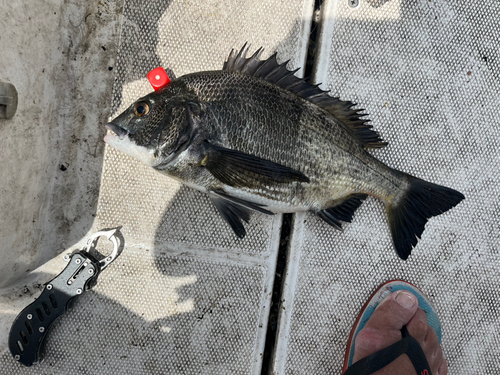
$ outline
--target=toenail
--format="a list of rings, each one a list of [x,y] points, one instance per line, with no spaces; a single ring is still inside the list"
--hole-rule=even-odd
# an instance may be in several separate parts
[[[395,300],[397,302],[402,306],[407,309],[410,309],[415,305],[416,301],[416,297],[412,294],[408,292],[404,291],[401,291],[396,295]]]

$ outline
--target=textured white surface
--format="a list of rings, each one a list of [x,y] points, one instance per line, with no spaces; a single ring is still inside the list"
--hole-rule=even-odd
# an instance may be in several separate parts
[[[252,214],[245,239],[239,240],[219,215],[205,195],[185,187],[118,151],[106,147],[94,230],[120,226],[127,245],[120,258],[101,274],[97,287],[82,296],[76,303],[74,309],[59,320],[48,337],[46,361],[31,369],[22,369],[7,352],[0,357],[0,374],[26,373],[79,374],[123,373],[142,374],[259,374],[260,370],[279,240],[281,217]],[[215,1],[150,1],[126,0],[123,12],[123,21],[111,113],[118,113],[140,97],[152,91],[145,75],[152,69],[162,65],[177,76],[196,71],[220,69],[232,48],[240,48],[247,40],[256,48],[261,45],[266,48],[266,56],[278,50],[281,60],[291,59],[290,66],[303,66],[314,3],[310,0],[285,3],[279,1],[261,2],[245,1],[226,3]]]
[[[466,196],[466,200],[447,213],[430,220],[420,242],[406,262],[399,260],[393,250],[383,203],[369,198],[356,213],[353,223],[346,225],[343,233],[334,230],[313,215],[299,214],[296,218],[284,292],[278,345],[274,369],[276,374],[339,373],[342,367],[348,335],[359,310],[376,287],[387,280],[398,278],[408,280],[421,288],[435,305],[442,324],[444,351],[449,363],[450,374],[497,374],[500,367],[500,317],[499,237],[500,154],[498,150],[500,122],[500,29],[498,22],[500,3],[490,2],[480,5],[467,2],[437,1],[403,2],[395,1],[361,1],[358,8],[350,8],[347,1],[331,0],[324,4],[323,29],[320,54],[316,68],[316,80],[335,95],[359,103],[359,108],[365,108],[376,129],[390,145],[372,153],[389,165],[430,181],[455,188]]]
[[[295,219],[274,368],[277,374],[340,373],[348,334],[362,304],[379,284],[391,278],[404,278],[421,287],[435,305],[443,326],[443,345],[452,373],[497,374],[500,364],[499,222],[499,132],[500,82],[498,1],[479,5],[462,2],[361,0],[358,8],[349,8],[346,1],[327,1],[324,6],[323,31],[315,77],[335,94],[360,103],[390,146],[374,152],[383,162],[419,177],[457,189],[466,195],[466,200],[450,212],[430,221],[417,248],[406,263],[397,259],[391,243],[383,205],[371,198],[365,202],[342,234],[310,214],[298,214]],[[203,194],[190,190],[110,148],[106,150],[95,230],[122,224],[127,247],[119,259],[102,274],[97,287],[77,300],[75,308],[57,322],[48,340],[46,361],[33,369],[22,369],[7,352],[0,355],[0,374],[201,373],[259,373],[281,218],[253,214],[245,240],[237,240]],[[241,2],[229,5],[221,2],[169,1],[138,2],[126,1],[118,62],[100,56],[101,64],[113,66],[116,73],[112,112],[117,113],[151,89],[145,77],[149,70],[161,64],[179,75],[199,70],[220,68],[230,49],[247,41],[266,48],[266,56],[278,49],[280,61],[291,58],[290,67],[302,67],[312,11],[312,2]],[[57,227],[57,238],[46,237],[56,254],[84,235],[94,213],[86,198],[95,199],[90,171],[100,170],[100,164],[85,158],[99,156],[95,112],[103,100],[81,96],[80,92],[94,93],[103,80],[93,81],[92,66],[84,62],[81,77],[74,85],[74,107],[63,101],[51,142],[65,146],[60,161],[69,160],[69,177],[33,175],[23,167],[27,189],[44,191],[54,185],[49,202],[58,204],[55,217],[42,224],[49,234]],[[105,0],[89,15],[70,2],[63,9],[63,23],[72,25],[62,39],[72,54],[59,62],[79,71],[74,58],[97,56],[108,35],[89,21],[98,16],[116,22],[117,7]],[[9,228],[20,228],[16,238],[3,236],[2,245],[17,242],[30,249],[42,227],[3,216]],[[56,34],[57,17],[52,18],[52,2],[32,14],[26,6],[18,12],[14,2],[15,23],[29,25],[24,17],[43,17],[49,25],[44,32]],[[11,203],[19,201],[15,184],[8,182],[4,213],[14,212]],[[21,106],[17,115],[45,123],[51,119],[32,105],[23,116]],[[25,199],[19,219],[41,212],[39,199],[32,205]],[[66,134],[69,113],[74,120],[85,114],[87,128],[73,127],[73,134]],[[38,77],[30,94],[51,98]],[[42,56],[31,39],[27,46],[36,67]],[[29,131],[28,139],[46,152],[46,140]],[[13,128],[1,128],[7,146],[12,147]],[[18,149],[10,148],[9,166],[15,165]],[[57,168],[59,161],[40,159],[40,163]],[[1,24],[14,33],[17,29],[4,18]],[[63,204],[53,197],[69,198],[76,204]],[[57,82],[67,82],[66,74],[56,74]],[[38,198],[37,192],[23,195]]]
[[[23,368],[7,353],[3,356],[0,374],[26,373],[31,374],[92,374],[115,373],[125,374],[218,373],[250,373],[254,361],[258,332],[258,322],[261,311],[258,307],[264,304],[267,297],[263,284],[266,268],[247,262],[232,262],[206,257],[180,256],[169,249],[157,254],[143,247],[127,246],[122,255],[104,272],[100,275],[98,285],[77,300],[73,309],[56,322],[48,338],[46,359],[43,363],[29,369]]]

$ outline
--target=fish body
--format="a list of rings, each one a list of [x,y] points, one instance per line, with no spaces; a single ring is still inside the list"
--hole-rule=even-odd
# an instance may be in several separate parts
[[[164,89],[141,98],[107,126],[116,135],[106,135],[105,142],[193,188],[208,193],[221,214],[238,236],[243,237],[246,231],[240,221],[249,221],[249,209],[269,214],[305,211],[312,211],[334,227],[341,228],[341,221],[350,222],[354,212],[369,194],[386,202],[394,243],[399,256],[405,260],[423,231],[427,219],[451,208],[464,198],[459,192],[421,180],[387,166],[367,152],[365,148],[378,148],[386,145],[363,117],[359,110],[352,110],[353,103],[339,100],[298,78],[282,64],[278,65],[275,55],[266,60],[259,60],[260,50],[247,59],[245,46],[238,54],[232,52],[222,70],[188,74],[173,81]]]

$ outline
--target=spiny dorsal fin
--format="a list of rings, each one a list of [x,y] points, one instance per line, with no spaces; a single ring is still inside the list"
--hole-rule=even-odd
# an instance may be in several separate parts
[[[297,69],[292,71],[286,68],[288,61],[278,65],[275,53],[266,60],[259,60],[264,48],[259,48],[251,57],[247,58],[246,56],[250,47],[246,43],[238,53],[233,49],[223,67],[223,70],[233,72],[239,72],[257,77],[279,86],[321,107],[329,112],[338,120],[367,148],[381,148],[388,144],[381,139],[379,134],[374,130],[372,125],[367,124],[370,120],[362,118],[368,115],[360,112],[364,111],[352,109],[354,103],[347,101],[343,101],[338,98],[328,95],[328,91],[320,90],[319,85],[312,85],[300,78],[295,76]]]

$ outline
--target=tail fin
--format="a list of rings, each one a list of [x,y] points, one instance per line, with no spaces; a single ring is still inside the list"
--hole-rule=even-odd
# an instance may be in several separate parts
[[[409,188],[405,195],[395,204],[388,204],[387,209],[390,229],[396,251],[399,257],[406,260],[410,254],[412,249],[417,243],[417,238],[419,239],[429,218],[443,213],[452,208],[465,198],[463,194],[450,188],[430,183],[412,176],[406,175],[410,184]]]

